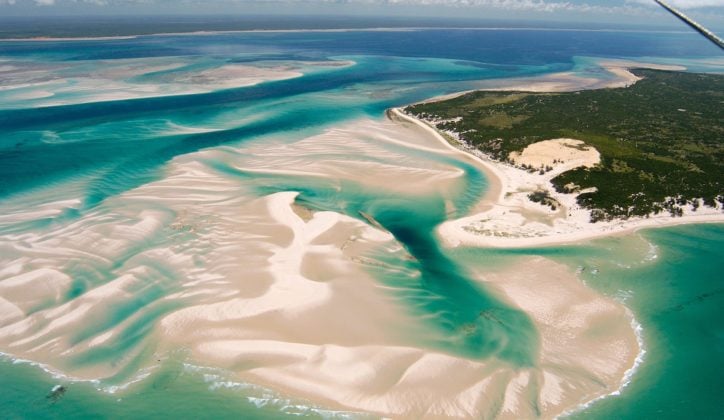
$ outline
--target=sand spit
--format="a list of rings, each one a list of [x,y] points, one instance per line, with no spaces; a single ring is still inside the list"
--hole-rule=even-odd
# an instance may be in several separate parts
[[[617,88],[627,87],[641,79],[631,72],[630,69],[641,68],[676,71],[683,71],[687,69],[683,66],[641,62],[613,59],[607,59],[596,62],[597,66],[608,73],[608,77],[602,77],[598,74],[589,76],[572,71],[555,73],[531,77],[497,79],[480,81],[478,90],[487,91],[514,91],[539,93],[552,92],[567,92],[588,89]],[[430,98],[421,103],[427,103],[451,99],[475,91],[469,90]]]
[[[482,90],[504,90],[534,92],[560,92],[587,89],[616,88],[627,87],[641,79],[629,70],[635,68],[643,68],[676,71],[685,71],[686,67],[675,65],[670,65],[622,60],[608,59],[599,61],[596,64],[609,73],[610,77],[603,78],[598,75],[594,76],[583,76],[574,72],[564,72],[529,78],[514,78],[488,82],[491,86],[483,85]]]

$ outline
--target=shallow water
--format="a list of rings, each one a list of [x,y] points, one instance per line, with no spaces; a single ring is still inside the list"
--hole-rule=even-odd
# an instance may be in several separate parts
[[[2,318],[0,327],[16,335],[2,351],[24,350],[42,356],[46,348],[68,350],[49,358],[55,368],[88,378],[104,378],[99,383],[54,379],[38,367],[2,361],[0,411],[10,417],[100,416],[117,417],[159,412],[183,417],[196,412],[213,418],[244,415],[260,418],[297,414],[326,417],[336,415],[303,401],[292,402],[270,391],[239,384],[227,387],[226,373],[190,367],[187,353],[173,353],[153,362],[161,345],[156,333],[163,319],[186,308],[213,302],[197,284],[212,288],[229,276],[226,266],[238,269],[216,251],[227,248],[250,255],[260,251],[242,247],[236,240],[257,236],[256,226],[270,221],[254,217],[255,201],[279,192],[298,191],[297,203],[315,211],[335,211],[367,224],[366,214],[394,236],[394,245],[380,244],[365,256],[380,264],[367,270],[410,317],[419,319],[420,332],[404,339],[419,346],[474,360],[498,359],[518,369],[536,365],[540,337],[529,317],[474,281],[469,271],[509,263],[521,255],[542,255],[575,266],[597,267],[597,275],[585,270],[582,278],[591,286],[626,303],[643,326],[647,357],[623,395],[595,404],[580,416],[603,418],[648,415],[658,409],[675,414],[677,407],[695,405],[703,416],[715,412],[714,394],[685,387],[684,373],[695,367],[682,353],[695,351],[714,362],[721,361],[721,296],[713,283],[721,269],[721,228],[713,225],[650,231],[644,236],[658,248],[653,260],[646,242],[636,239],[608,239],[589,246],[516,251],[442,250],[433,231],[445,218],[467,214],[487,188],[484,176],[456,157],[398,144],[356,127],[326,140],[313,137],[361,119],[381,120],[385,109],[441,94],[475,88],[481,79],[533,75],[566,70],[591,71],[591,61],[580,56],[647,57],[707,56],[712,50],[682,34],[583,33],[576,43],[566,33],[519,31],[417,31],[400,33],[361,33],[231,34],[197,37],[155,37],[97,42],[0,43],[1,63],[24,70],[29,87],[3,73],[3,84],[19,87],[0,91],[0,198],[0,262],[0,283],[26,272],[64,287],[23,301],[24,316],[35,317],[31,327],[10,328],[17,320]],[[219,89],[231,76],[193,80],[190,74],[235,64],[297,71],[304,75],[241,88]],[[439,181],[410,185],[374,184],[364,171],[396,174],[399,180],[424,179],[424,174],[441,174]],[[54,404],[44,396],[56,382],[68,383],[68,394]],[[699,368],[690,378],[704,378],[714,391],[722,387],[717,378]],[[124,391],[108,392],[142,377],[145,368],[150,375]],[[685,327],[693,321],[700,325],[693,334]],[[236,232],[233,222],[242,220],[245,227]],[[652,396],[652,382],[662,391]],[[622,243],[636,252],[621,252]]]
[[[620,393],[596,402],[583,410],[574,412],[570,417],[576,419],[601,418],[679,418],[683,417],[714,418],[721,412],[721,404],[716,396],[724,383],[719,375],[704,360],[721,363],[723,344],[721,339],[724,328],[721,322],[724,299],[719,273],[724,267],[724,254],[720,245],[724,237],[724,229],[719,223],[647,230],[629,236],[601,239],[580,246],[508,251],[467,249],[455,251],[464,261],[487,260],[494,266],[507,264],[524,255],[541,255],[563,263],[576,270],[587,285],[622,302],[631,309],[642,329],[640,333],[645,347],[642,361],[630,381]]]

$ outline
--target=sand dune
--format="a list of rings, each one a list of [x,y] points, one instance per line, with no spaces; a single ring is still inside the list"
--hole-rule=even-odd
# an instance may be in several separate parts
[[[592,167],[600,162],[600,155],[596,149],[586,145],[583,141],[572,139],[553,139],[534,143],[528,146],[521,152],[513,152],[509,155],[509,159],[517,166],[521,166],[525,165],[536,169],[546,167],[557,169],[561,166],[565,165],[565,169],[583,167]]]

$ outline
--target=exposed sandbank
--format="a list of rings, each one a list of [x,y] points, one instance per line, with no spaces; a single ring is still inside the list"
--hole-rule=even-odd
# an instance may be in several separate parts
[[[251,86],[266,82],[277,81],[301,77],[310,69],[336,68],[354,65],[352,61],[282,61],[272,60],[254,65],[219,62],[205,62],[199,59],[185,57],[165,57],[161,58],[94,60],[94,71],[89,73],[85,66],[65,63],[15,61],[9,60],[0,65],[0,93],[3,93],[4,105],[16,108],[40,107],[169,96],[199,94]],[[200,69],[188,70],[199,65]]]
[[[193,321],[185,320],[179,327],[185,334],[172,328],[165,331],[193,348],[195,358],[236,373],[236,378],[260,384],[334,408],[358,410],[396,418],[513,418],[551,417],[598,397],[616,391],[639,351],[630,316],[623,306],[588,289],[565,267],[542,258],[530,258],[510,269],[495,273],[479,273],[480,281],[531,316],[542,337],[541,347],[535,368],[517,368],[495,359],[471,360],[412,345],[390,327],[390,320],[404,321],[405,317],[383,304],[386,300],[357,279],[353,288],[334,290],[327,301],[312,305],[300,312],[298,294],[280,297],[262,317],[242,302],[231,301],[189,309]],[[222,307],[233,310],[234,318],[217,316]],[[283,314],[294,313],[292,320]],[[370,313],[368,304],[377,308]],[[403,329],[409,320],[399,324]],[[291,321],[296,328],[288,329]]]
[[[269,141],[212,149],[174,159],[163,178],[106,200],[102,206],[70,224],[54,227],[40,235],[34,233],[0,236],[0,287],[4,317],[0,322],[0,351],[39,362],[77,378],[105,379],[130,368],[152,367],[177,348],[187,349],[197,364],[223,368],[236,378],[328,406],[398,418],[483,417],[516,418],[538,416],[549,418],[581,403],[617,390],[638,349],[624,307],[585,288],[567,268],[544,259],[528,259],[504,272],[476,272],[474,277],[504,300],[529,314],[542,339],[534,367],[520,369],[494,358],[475,361],[426,346],[438,332],[421,322],[394,293],[371,274],[372,270],[403,270],[369,257],[371,249],[404,262],[408,254],[391,235],[361,220],[330,211],[315,212],[296,203],[294,190],[258,196],[252,190],[256,176],[262,186],[294,169],[292,180],[304,176],[305,183],[358,181],[366,188],[395,196],[411,185],[421,185],[420,194],[446,194],[462,174],[460,170],[434,159],[443,153],[473,159],[452,147],[445,149],[432,128],[411,123],[365,120],[296,142]],[[88,277],[85,293],[69,298],[76,273],[95,273],[99,278]],[[538,286],[545,283],[547,290],[531,298]],[[8,223],[22,214],[8,214],[2,221]],[[203,162],[227,166],[223,172]],[[235,174],[247,175],[242,186]]]

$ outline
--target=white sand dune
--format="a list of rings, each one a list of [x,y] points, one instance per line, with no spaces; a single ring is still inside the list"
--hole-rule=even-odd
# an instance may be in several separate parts
[[[521,152],[513,152],[509,155],[509,159],[517,166],[521,166],[525,165],[536,169],[546,167],[558,169],[563,165],[566,171],[573,168],[584,167],[592,168],[600,162],[600,154],[594,147],[586,146],[583,141],[572,139],[552,139],[534,143],[528,146]]]

